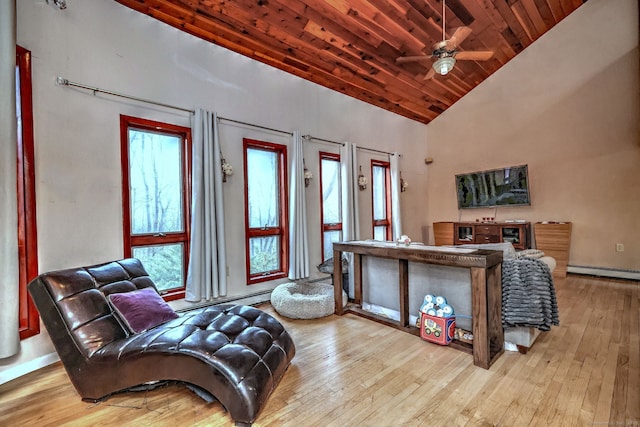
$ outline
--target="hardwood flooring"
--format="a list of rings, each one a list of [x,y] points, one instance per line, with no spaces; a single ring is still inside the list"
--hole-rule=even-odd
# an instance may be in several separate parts
[[[556,281],[561,325],[540,336],[528,355],[507,352],[488,370],[475,367],[470,354],[425,342],[414,336],[353,315],[337,316],[305,321],[282,318],[267,304],[261,308],[278,316],[294,338],[297,349],[296,357],[253,426],[594,426],[640,426],[640,284],[634,282],[570,275]],[[58,363],[0,386],[0,426],[113,426],[117,425],[154,426],[232,426],[230,418],[218,403],[208,404],[183,387],[174,385],[146,392],[123,393],[98,404],[82,402],[69,381],[62,366]]]

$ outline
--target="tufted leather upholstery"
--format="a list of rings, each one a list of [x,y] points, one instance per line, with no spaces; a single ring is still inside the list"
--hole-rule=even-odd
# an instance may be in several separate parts
[[[155,286],[138,260],[127,259],[89,267],[76,268],[42,274],[31,282],[28,288],[51,338],[73,384],[84,400],[99,400],[113,393],[146,383],[161,380],[175,380],[192,384],[212,394],[227,410],[237,423],[252,423],[284,373],[295,353],[293,341],[282,325],[273,317],[253,307],[226,304],[208,307],[184,313],[178,318],[138,334],[131,334],[108,303],[107,294]]]

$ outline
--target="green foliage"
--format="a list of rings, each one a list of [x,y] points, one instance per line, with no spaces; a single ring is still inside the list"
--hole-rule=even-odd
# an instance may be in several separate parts
[[[133,256],[139,259],[142,263],[160,292],[182,287],[184,283],[182,271],[183,262],[182,255],[182,245],[178,244],[146,247],[133,248]]]

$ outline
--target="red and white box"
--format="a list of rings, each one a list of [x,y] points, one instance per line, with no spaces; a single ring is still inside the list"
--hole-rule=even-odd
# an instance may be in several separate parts
[[[420,324],[420,335],[422,339],[441,345],[448,345],[453,340],[455,329],[455,316],[449,317],[441,317],[430,315],[425,313],[421,313]]]

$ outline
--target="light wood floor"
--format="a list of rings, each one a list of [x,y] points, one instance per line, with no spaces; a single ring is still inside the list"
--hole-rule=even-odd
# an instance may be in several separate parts
[[[640,345],[639,341],[640,283],[599,279],[579,276],[556,281],[561,325],[542,335],[527,355],[507,352],[488,370],[473,366],[471,355],[425,342],[416,337],[353,315],[335,316],[309,321],[297,321],[279,318],[294,337],[298,354],[253,426],[607,426],[640,426]],[[55,364],[0,386],[0,426],[50,425],[221,426],[232,425],[232,421],[217,402],[209,405],[182,387],[171,386],[147,392],[121,394],[99,404],[83,403],[71,385],[61,365]],[[269,305],[261,307],[273,313]]]

